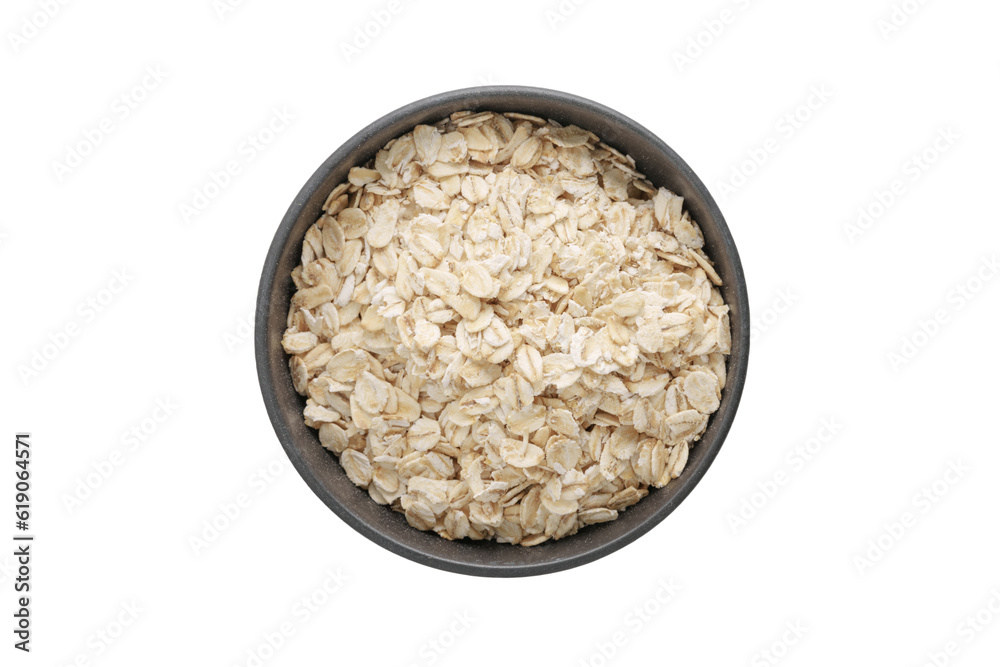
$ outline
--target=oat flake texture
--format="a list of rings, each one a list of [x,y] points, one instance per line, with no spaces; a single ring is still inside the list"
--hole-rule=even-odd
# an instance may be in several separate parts
[[[306,396],[305,423],[318,430],[322,445],[337,455],[348,478],[378,502],[403,513],[411,526],[451,539],[489,539],[528,546],[570,535],[587,525],[616,519],[619,512],[680,475],[711,414],[718,409],[731,345],[728,310],[717,288],[722,282],[703,250],[703,235],[679,196],[649,183],[630,159],[585,130],[518,113],[458,112],[433,126],[423,125],[385,145],[369,166],[351,168],[347,181],[331,191],[320,218],[306,233],[283,341],[296,391]]]

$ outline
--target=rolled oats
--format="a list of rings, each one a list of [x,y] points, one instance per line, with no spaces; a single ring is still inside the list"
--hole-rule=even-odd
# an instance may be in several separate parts
[[[372,499],[404,514],[411,526],[451,539],[488,539],[530,546],[569,535],[587,525],[614,520],[622,511],[682,474],[690,452],[720,404],[731,342],[728,310],[718,289],[722,282],[704,248],[705,238],[676,193],[651,186],[632,160],[584,129],[520,113],[457,112],[435,125],[421,125],[387,145],[369,165],[354,167],[326,199],[321,216],[305,235],[282,346],[288,355],[294,389],[307,398],[303,416],[354,483],[367,489]]]

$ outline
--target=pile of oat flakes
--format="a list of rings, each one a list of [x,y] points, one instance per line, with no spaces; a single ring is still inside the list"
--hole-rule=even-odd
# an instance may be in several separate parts
[[[729,312],[717,287],[722,283],[703,251],[703,235],[677,195],[653,187],[626,157],[586,130],[518,113],[458,112],[434,126],[423,125],[389,143],[368,167],[357,167],[329,194],[322,216],[306,233],[283,343],[296,390],[309,398],[303,415],[355,484],[367,489],[372,499],[404,513],[410,525],[452,539],[489,539],[528,546],[572,534],[585,525],[616,519],[618,513],[679,475],[721,397],[730,345]]]

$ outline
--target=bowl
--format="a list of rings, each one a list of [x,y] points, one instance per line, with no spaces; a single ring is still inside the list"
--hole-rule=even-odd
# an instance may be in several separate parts
[[[720,450],[735,417],[746,377],[749,343],[749,304],[743,272],[735,243],[719,209],[701,180],[671,148],[646,128],[613,109],[575,95],[547,89],[516,86],[485,86],[452,91],[421,99],[389,113],[354,135],[319,167],[296,196],[277,229],[263,267],[256,306],[255,351],[259,383],[272,425],[293,466],[313,491],[340,518],[370,540],[399,555],[428,566],[468,575],[507,577],[538,575],[580,566],[618,550],[648,532],[676,508],[696,486]],[[317,432],[304,424],[302,413],[306,400],[294,390],[285,353],[281,345],[289,301],[295,289],[289,274],[299,261],[305,231],[318,219],[329,190],[345,180],[350,167],[368,163],[387,142],[421,124],[432,124],[458,110],[518,111],[578,126],[598,134],[604,142],[635,159],[638,169],[657,187],[663,186],[685,197],[685,205],[704,233],[706,250],[723,281],[722,295],[731,309],[732,345],[721,403],[679,477],[621,513],[616,520],[585,527],[576,534],[529,547],[485,541],[450,540],[410,527],[402,514],[378,504],[348,479],[334,454],[321,447]]]

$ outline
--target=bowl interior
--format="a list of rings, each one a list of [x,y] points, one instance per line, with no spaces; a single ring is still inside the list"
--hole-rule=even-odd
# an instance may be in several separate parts
[[[665,143],[636,122],[600,104],[564,93],[543,89],[507,86],[492,86],[454,91],[421,100],[390,113],[357,134],[323,163],[295,198],[278,229],[266,259],[257,300],[255,339],[258,374],[265,403],[278,437],[293,464],[315,493],[337,514],[358,531],[389,550],[423,564],[460,573],[489,576],[527,576],[565,569],[586,563],[622,547],[654,527],[682,501],[701,478],[719,450],[735,416],[746,374],[749,340],[749,309],[744,277],[737,250],[721,213],[698,176]],[[732,347],[721,404],[699,442],[692,448],[687,466],[681,476],[662,489],[652,489],[648,496],[610,522],[589,526],[572,536],[531,547],[522,547],[488,541],[450,541],[410,527],[402,515],[376,503],[346,477],[335,456],[320,445],[317,433],[302,422],[305,399],[294,391],[281,341],[293,285],[289,274],[299,261],[305,231],[317,220],[329,191],[345,180],[350,167],[368,162],[389,141],[422,123],[432,124],[451,113],[463,109],[523,112],[578,126],[596,133],[603,141],[635,159],[638,168],[656,187],[663,186],[685,197],[685,204],[703,231],[706,249],[723,281],[722,293],[731,310]]]

